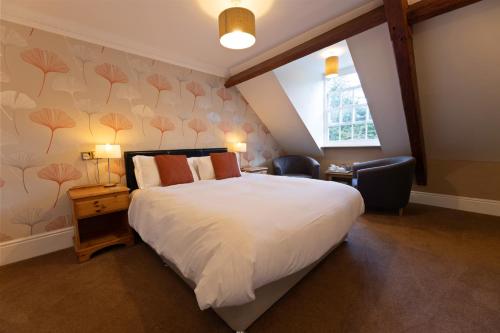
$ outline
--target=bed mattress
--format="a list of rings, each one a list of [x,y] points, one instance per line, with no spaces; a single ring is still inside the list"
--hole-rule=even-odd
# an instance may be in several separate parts
[[[241,177],[219,180],[209,180],[166,187],[156,187],[134,191],[129,211],[129,222],[142,238],[160,255],[174,264],[184,277],[194,282],[196,298],[201,309],[212,307],[216,308],[246,304],[254,300],[257,288],[292,274],[318,260],[345,236],[356,219],[364,210],[362,197],[356,189],[339,183],[323,181],[256,174],[245,174]]]

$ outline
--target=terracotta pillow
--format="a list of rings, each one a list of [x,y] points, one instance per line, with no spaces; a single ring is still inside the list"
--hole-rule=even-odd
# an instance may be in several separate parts
[[[188,164],[187,157],[184,155],[156,155],[155,159],[158,169],[162,186],[166,186],[194,182],[193,176]]]
[[[241,175],[237,161],[236,154],[234,153],[211,153],[210,156],[214,170],[215,176],[217,180],[235,177],[240,177]]]

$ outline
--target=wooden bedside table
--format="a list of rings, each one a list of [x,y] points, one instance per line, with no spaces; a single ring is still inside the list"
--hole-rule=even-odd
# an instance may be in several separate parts
[[[353,174],[352,171],[348,172],[344,172],[326,171],[325,174],[327,180],[330,181],[335,181],[347,184],[347,185],[351,185],[352,183]]]
[[[268,172],[268,167],[252,167],[248,166],[250,167],[243,167],[242,166],[241,171],[249,173],[267,174]]]
[[[79,262],[83,262],[89,260],[92,254],[97,251],[106,247],[117,244],[124,244],[128,246],[134,244],[134,237],[131,229],[128,223],[129,189],[123,186],[105,187],[101,185],[89,186],[75,187],[68,190],[68,195],[72,202],[73,214],[73,223],[75,228],[74,241],[75,251],[78,257]]]

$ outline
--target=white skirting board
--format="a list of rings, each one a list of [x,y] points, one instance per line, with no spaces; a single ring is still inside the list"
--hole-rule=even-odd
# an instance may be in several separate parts
[[[73,246],[73,227],[68,227],[62,229],[13,240],[8,242],[0,243],[0,266],[38,256],[63,249],[68,248]],[[500,216],[500,201],[440,194],[415,191],[411,191],[410,202],[415,203],[441,207],[496,216]]]
[[[435,206],[452,209],[497,216],[500,216],[500,201],[476,198],[449,195],[416,191],[412,191],[410,197],[410,202],[420,204]]]
[[[49,232],[21,238],[1,243],[0,244],[0,266],[5,265],[45,254],[63,249],[68,248],[73,246],[73,237],[74,231],[73,227],[68,227]]]

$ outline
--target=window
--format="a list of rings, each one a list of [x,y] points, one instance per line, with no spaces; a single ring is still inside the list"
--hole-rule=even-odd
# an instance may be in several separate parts
[[[351,70],[341,73],[338,77],[330,78],[325,78],[325,146],[378,146],[380,145],[376,131],[360,81],[353,66]]]

